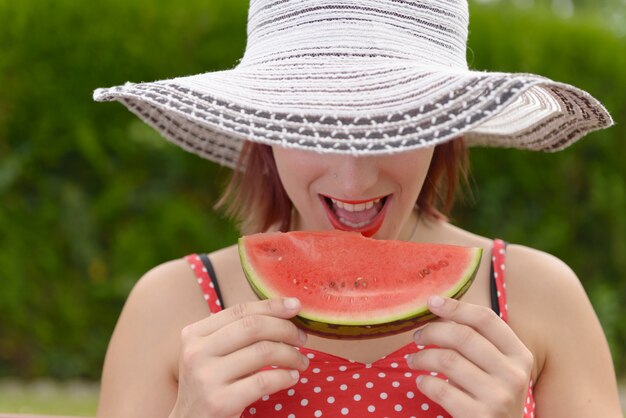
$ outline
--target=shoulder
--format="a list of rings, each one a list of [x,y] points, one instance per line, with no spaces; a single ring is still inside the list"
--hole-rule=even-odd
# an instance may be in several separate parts
[[[148,271],[136,283],[129,295],[116,325],[107,350],[102,376],[98,416],[137,416],[136,406],[141,404],[142,412],[148,414],[170,409],[176,398],[175,384],[178,374],[178,361],[180,346],[180,333],[185,326],[207,316],[209,311],[193,273],[185,258],[164,263]],[[120,399],[134,399],[138,402],[121,403]],[[150,389],[144,384],[151,381]]]
[[[505,266],[505,273],[507,289],[507,301],[510,325],[535,354],[539,374],[548,360],[553,356],[562,355],[576,345],[582,349],[586,338],[590,349],[592,345],[604,344],[605,340],[596,315],[589,299],[577,275],[565,262],[551,254],[521,245],[508,245]]]
[[[114,333],[114,341],[123,345],[137,344],[150,346],[153,353],[160,352],[161,361],[165,361],[177,372],[178,345],[180,332],[186,325],[197,321],[209,315],[209,310],[193,272],[187,260],[182,258],[163,263],[149,270],[139,279],[128,296]]]

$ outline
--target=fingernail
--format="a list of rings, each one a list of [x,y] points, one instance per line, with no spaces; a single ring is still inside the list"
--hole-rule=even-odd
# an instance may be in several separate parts
[[[299,374],[298,370],[291,370],[290,373],[291,377],[295,380],[297,380],[299,378]]]
[[[414,358],[414,354],[410,354],[406,356],[406,361],[409,366],[409,368],[412,364]]]
[[[308,367],[310,363],[310,361],[308,357],[306,356],[302,356],[302,361],[305,367],[305,368],[309,368]]]
[[[303,345],[306,343],[307,339],[307,334],[301,329],[298,330],[299,334],[299,339],[302,345]]]
[[[419,375],[416,380],[416,384],[419,385],[421,384],[419,383],[421,383],[423,379],[423,375]]]
[[[428,301],[428,304],[433,307],[440,307],[444,304],[445,300],[442,297],[438,296],[434,295],[436,296],[431,296]]]
[[[413,334],[413,338],[415,342],[417,342],[421,334],[421,330],[418,330]]]
[[[299,308],[300,304],[299,300],[296,298],[285,298],[283,302],[285,307],[290,310],[294,310]]]

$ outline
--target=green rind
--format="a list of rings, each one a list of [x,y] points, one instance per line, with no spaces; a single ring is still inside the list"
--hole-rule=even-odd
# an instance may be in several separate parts
[[[320,318],[302,312],[292,319],[295,324],[309,331],[310,333],[330,338],[354,339],[378,337],[400,333],[420,326],[435,317],[428,309],[425,304],[412,311],[399,313],[397,317],[389,317],[367,323],[346,321],[333,321],[326,318]],[[261,284],[247,258],[244,243],[244,236],[238,239],[238,249],[243,271],[254,293],[261,299],[267,299],[279,296],[262,288]],[[462,297],[471,286],[478,270],[482,256],[482,248],[474,248],[474,254],[463,279],[459,280],[458,285],[442,295],[456,299]]]

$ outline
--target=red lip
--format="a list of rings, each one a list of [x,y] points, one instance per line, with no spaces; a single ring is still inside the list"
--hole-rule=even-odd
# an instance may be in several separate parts
[[[350,228],[340,222],[324,200],[324,196],[320,194],[320,199],[329,220],[331,224],[335,229],[352,232],[358,232],[367,237],[372,237],[382,226],[389,202],[391,198],[391,195],[387,196],[387,200],[381,210],[372,221],[370,224],[359,229]],[[359,201],[356,203],[368,202],[369,200]],[[347,203],[353,203],[346,201],[341,201]]]

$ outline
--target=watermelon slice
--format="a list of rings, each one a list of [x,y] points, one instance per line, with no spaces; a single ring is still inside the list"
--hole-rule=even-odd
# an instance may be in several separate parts
[[[362,338],[395,334],[417,327],[435,316],[429,312],[426,302],[429,296],[436,294],[457,298],[465,293],[474,279],[482,254],[482,249],[436,244],[373,239],[364,237],[358,232],[334,231],[317,232],[262,233],[239,238],[239,252],[244,273],[253,290],[261,299],[290,296],[299,298],[302,304],[301,312],[293,320],[297,325],[316,335],[338,338]]]

